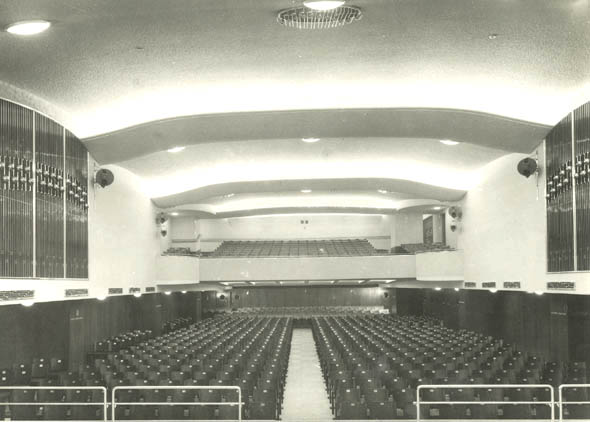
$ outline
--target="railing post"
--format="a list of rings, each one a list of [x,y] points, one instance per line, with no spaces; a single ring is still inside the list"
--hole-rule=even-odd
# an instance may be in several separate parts
[[[108,421],[108,392],[106,388],[107,387],[100,387],[102,388],[104,404],[103,409],[103,421],[106,422]]]
[[[111,418],[112,422],[115,422],[115,406],[116,408],[115,399],[116,392],[119,387],[114,387],[112,391],[111,404]]]
[[[560,385],[558,390],[559,394],[559,420],[563,422],[563,385]]]
[[[420,422],[420,391],[422,386],[418,386],[417,388],[416,407],[416,418],[417,422]]]

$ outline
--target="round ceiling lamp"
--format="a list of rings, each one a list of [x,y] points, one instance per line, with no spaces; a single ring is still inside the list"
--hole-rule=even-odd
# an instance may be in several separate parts
[[[302,2],[305,6],[311,9],[319,11],[323,11],[332,10],[344,5],[346,1],[336,0],[310,0]]]
[[[344,2],[306,2],[303,7],[296,7],[280,11],[278,15],[277,20],[280,24],[288,27],[300,29],[326,29],[344,26],[352,23],[362,18],[362,11],[357,7],[343,5]],[[312,6],[319,7],[318,3],[341,3],[343,4],[329,9],[312,8]]]
[[[27,21],[23,21],[14,23],[10,25],[5,30],[10,33],[15,35],[28,36],[35,35],[41,33],[45,31],[51,26],[50,22],[42,20],[31,20]]]

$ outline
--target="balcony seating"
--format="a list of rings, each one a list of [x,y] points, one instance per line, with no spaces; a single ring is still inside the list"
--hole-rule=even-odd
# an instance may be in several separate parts
[[[214,258],[225,257],[300,257],[304,256],[319,257],[360,256],[364,256],[381,255],[366,239],[344,239],[342,240],[303,240],[283,241],[279,240],[275,241],[225,241],[209,256]]]
[[[415,244],[402,244],[401,246],[397,246],[391,249],[391,252],[395,254],[413,254],[427,252],[436,252],[440,251],[453,250],[449,246],[442,243],[434,243],[430,244],[426,243],[417,243]]]
[[[174,256],[182,256],[199,257],[200,253],[197,251],[191,251],[190,248],[186,247],[170,247],[165,252],[164,250],[163,255]]]

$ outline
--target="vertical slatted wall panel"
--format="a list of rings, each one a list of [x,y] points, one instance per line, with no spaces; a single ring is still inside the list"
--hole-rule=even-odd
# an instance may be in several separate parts
[[[0,237],[0,277],[33,277],[33,272],[33,136],[33,111],[0,99],[0,221],[2,225]]]
[[[586,271],[590,270],[590,102],[577,109],[574,113],[574,128],[575,134],[574,145],[575,167],[577,176],[576,181],[576,221],[577,243],[577,262],[579,271]]]
[[[67,278],[88,278],[88,212],[87,199],[88,174],[87,151],[81,142],[70,132],[66,130],[66,234]]]
[[[574,271],[573,230],[573,195],[571,187],[573,178],[571,168],[572,164],[571,133],[571,115],[567,116],[549,134],[546,139],[547,202],[548,272]]]
[[[63,262],[64,245],[63,192],[63,127],[51,120],[39,114],[35,114],[35,147],[37,174],[36,215],[36,242],[37,276],[47,278],[64,278]]]

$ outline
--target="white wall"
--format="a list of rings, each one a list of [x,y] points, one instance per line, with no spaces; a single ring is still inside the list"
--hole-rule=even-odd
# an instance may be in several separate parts
[[[453,219],[447,214],[445,217],[445,228],[444,226],[446,245],[447,245],[452,248],[456,249],[457,247],[457,242],[458,232],[456,231],[451,230],[451,224],[453,223]]]
[[[299,214],[297,215],[279,215],[218,219],[206,219],[200,220],[200,230],[203,243],[218,245],[222,240],[307,239],[336,238],[367,238],[377,248],[388,249],[389,245],[390,226],[391,216],[384,215],[320,214]],[[309,222],[301,225],[301,220]]]
[[[419,281],[461,281],[464,277],[464,263],[462,251],[442,251],[438,252],[420,253],[415,255],[416,259],[416,279]]]
[[[421,213],[402,212],[391,216],[390,234],[391,238],[391,247],[398,246],[402,244],[417,243],[423,243],[423,219]]]
[[[482,282],[496,281],[499,289],[505,281],[521,281],[523,290],[532,291],[545,291],[547,281],[575,281],[577,285],[577,293],[590,293],[590,273],[568,273],[552,275],[546,273],[546,237],[545,174],[541,174],[537,190],[535,177],[526,178],[517,173],[516,167],[519,161],[527,155],[511,154],[491,163],[485,167],[478,186],[470,190],[462,202],[463,216],[457,235],[457,246],[464,251],[465,281],[477,282],[479,287]],[[539,151],[540,163],[544,163],[543,150],[540,146]]]
[[[158,210],[149,198],[141,191],[140,179],[130,172],[117,166],[102,166],[114,172],[115,180],[112,185],[104,189],[99,188],[90,192],[89,213],[89,272],[91,291],[103,290],[102,294],[110,287],[124,287],[127,293],[129,287],[137,287],[154,286],[156,277],[156,260],[166,242],[159,234],[155,221]]]
[[[196,251],[200,249],[198,239],[200,226],[199,221],[192,217],[172,217],[170,220],[170,231],[171,247],[188,247],[192,251]]]
[[[271,280],[316,280],[390,278],[414,278],[416,273],[415,256],[410,255],[354,257],[312,257],[290,258],[207,258],[201,259],[199,264],[200,280],[205,281],[212,281]]]
[[[436,243],[442,242],[443,239],[442,234],[444,229],[443,224],[442,214],[434,214],[432,215],[433,219],[433,242]]]
[[[167,285],[184,284],[191,284],[198,283],[199,279],[199,259],[195,257],[179,256],[158,256],[156,263],[156,281],[158,285],[167,284]]]

